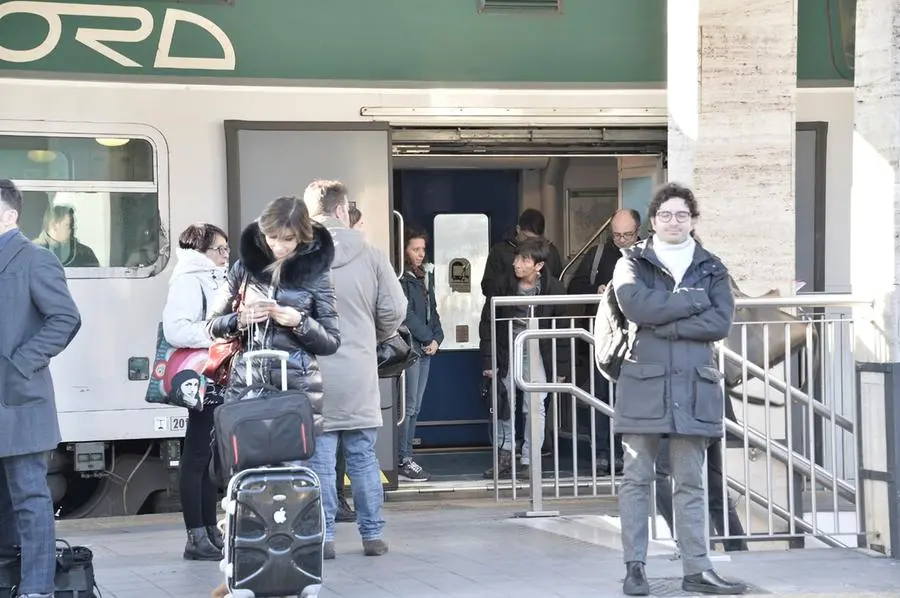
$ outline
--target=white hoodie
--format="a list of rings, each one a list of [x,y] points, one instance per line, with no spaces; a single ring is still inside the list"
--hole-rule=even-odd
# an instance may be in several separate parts
[[[208,348],[213,342],[206,329],[205,315],[203,311],[203,300],[205,296],[207,308],[212,304],[217,292],[225,286],[226,268],[218,266],[204,254],[194,250],[177,248],[177,262],[169,283],[170,287],[162,318],[165,338],[170,345],[177,348]]]

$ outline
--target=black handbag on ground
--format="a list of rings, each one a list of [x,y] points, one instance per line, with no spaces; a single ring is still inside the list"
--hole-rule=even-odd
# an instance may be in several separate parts
[[[82,546],[71,546],[67,541],[58,539],[56,551],[56,564],[54,598],[99,598],[101,595],[95,581],[93,564],[93,553],[89,548]],[[16,595],[20,580],[21,556],[19,549],[0,549],[0,598],[10,598]]]
[[[412,349],[413,340],[410,332],[404,324],[395,334],[377,345],[376,352],[378,367],[378,374],[380,378],[391,378],[399,376],[417,361],[419,356]]]

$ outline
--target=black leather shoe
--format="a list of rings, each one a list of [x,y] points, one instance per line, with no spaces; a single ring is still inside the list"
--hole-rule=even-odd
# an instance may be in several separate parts
[[[722,578],[711,568],[701,573],[684,576],[682,586],[683,590],[687,592],[717,595],[736,595],[743,594],[747,591],[747,587],[744,583],[726,581]]]
[[[623,594],[630,596],[648,596],[650,592],[649,584],[644,571],[644,563],[635,561],[626,563],[626,575],[623,585]]]

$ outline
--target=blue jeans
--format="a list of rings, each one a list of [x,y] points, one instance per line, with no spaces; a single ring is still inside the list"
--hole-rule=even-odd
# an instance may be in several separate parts
[[[45,452],[0,458],[0,545],[7,547],[21,545],[22,559],[21,583],[18,589],[20,594],[39,593],[52,593],[55,587],[54,580],[56,561],[55,542],[56,538],[53,505],[47,482],[48,458]]]
[[[412,458],[413,452],[413,443],[418,416],[420,412],[430,370],[430,356],[422,356],[415,364],[406,370],[405,419],[398,432],[398,449],[401,463],[406,460]]]
[[[380,467],[375,450],[378,429],[374,428],[325,432],[316,438],[316,451],[307,464],[320,478],[322,495],[326,521],[326,541],[333,541],[335,536],[335,518],[338,508],[335,471],[338,442],[342,437],[346,460],[346,472],[350,479],[352,495],[360,534],[363,540],[372,540],[381,538],[385,522],[382,516],[384,493],[380,475]]]

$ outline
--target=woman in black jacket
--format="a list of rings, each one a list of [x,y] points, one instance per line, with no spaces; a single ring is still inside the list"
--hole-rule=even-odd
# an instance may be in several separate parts
[[[335,253],[332,238],[324,227],[312,221],[302,198],[282,197],[270,203],[263,211],[260,217],[243,231],[240,241],[240,258],[231,269],[227,278],[228,292],[220,296],[211,309],[210,331],[214,338],[241,338],[241,347],[233,362],[224,402],[234,400],[247,385],[242,355],[246,351],[264,349],[288,351],[288,388],[306,393],[312,404],[317,431],[321,428],[323,386],[316,355],[333,355],[340,347],[340,335],[330,268]],[[280,388],[280,364],[276,359],[253,363],[253,383],[264,382]]]

